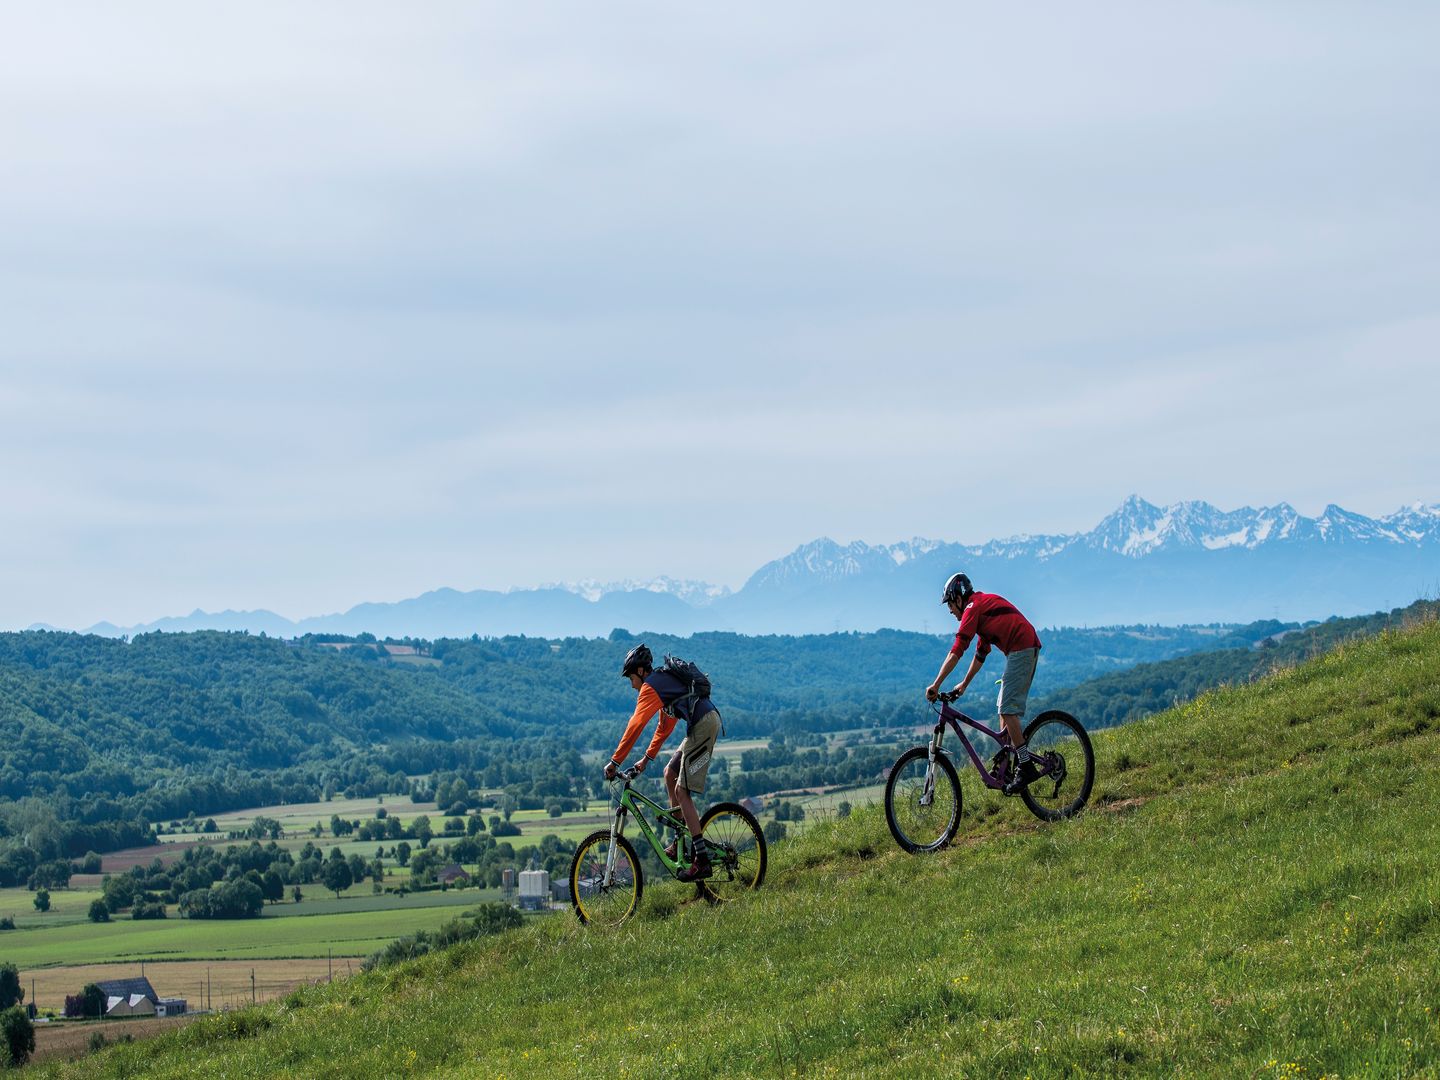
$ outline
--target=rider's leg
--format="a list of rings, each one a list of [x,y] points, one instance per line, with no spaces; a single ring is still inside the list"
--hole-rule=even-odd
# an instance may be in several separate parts
[[[677,784],[672,796],[675,805],[679,806],[684,820],[690,832],[692,839],[698,839],[701,834],[701,827],[700,820],[689,791],[683,786]]]
[[[1021,747],[1025,741],[1021,724],[1022,714],[1010,714],[1000,716],[1001,721],[1009,740],[1009,745],[1013,748]]]
[[[1011,747],[1022,750],[1025,740],[1021,723],[1025,710],[1038,659],[1038,648],[1015,651],[1007,656],[997,707]]]
[[[695,808],[692,795],[704,794],[709,764],[712,758],[720,726],[719,712],[713,710],[691,724],[681,747],[681,757],[675,789],[676,799],[692,837],[691,850],[695,855],[692,865],[680,875],[682,880],[696,880],[710,874],[710,864],[698,814]]]
[[[680,810],[682,819],[686,820],[687,829],[690,825],[685,813],[685,805],[689,804],[693,813],[693,805],[690,801],[687,792],[683,804],[680,793],[684,790],[679,783],[683,752],[677,750],[667,763],[663,775],[664,784],[669,800],[669,805]],[[680,834],[677,828],[675,837],[666,848],[666,855],[672,859],[676,858],[680,848]]]

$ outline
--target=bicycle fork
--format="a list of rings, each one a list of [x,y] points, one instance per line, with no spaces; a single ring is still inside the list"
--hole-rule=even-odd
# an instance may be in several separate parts
[[[927,759],[927,766],[922,794],[918,804],[923,807],[928,807],[934,802],[936,759],[941,747],[943,736],[943,726],[937,726],[933,734],[929,745]]]
[[[625,814],[625,810],[623,806],[618,809],[612,821],[609,846],[607,852],[606,864],[602,880],[601,887],[607,889],[612,885],[619,851],[617,841],[623,832],[623,821]]]

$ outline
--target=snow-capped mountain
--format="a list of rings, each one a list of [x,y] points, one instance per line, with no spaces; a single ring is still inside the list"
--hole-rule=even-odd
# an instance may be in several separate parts
[[[870,545],[857,541],[843,546],[826,537],[803,545],[788,555],[765,565],[746,582],[745,589],[783,587],[794,582],[834,581],[870,572],[894,569],[944,546],[942,542],[918,538],[890,545]]]
[[[980,590],[1003,593],[1042,626],[1250,621],[1259,618],[1312,619],[1404,606],[1421,596],[1440,595],[1440,506],[1417,502],[1375,520],[1331,504],[1312,519],[1285,505],[1224,511],[1200,500],[1157,506],[1133,495],[1086,533],[1007,537],[972,546],[921,538],[881,545],[820,538],[764,565],[739,590],[671,577],[604,583],[589,581],[502,592],[441,589],[397,603],[363,603],[345,612],[291,621],[269,612],[200,612],[139,627],[96,626],[91,631],[114,636],[151,630],[242,629],[279,635],[329,632],[428,637],[481,635],[603,636],[616,627],[681,634],[714,629],[750,633],[799,633],[892,628],[941,631],[952,624],[937,600],[945,578],[964,569]]]
[[[565,590],[594,603],[609,594],[636,592],[640,591],[671,595],[694,607],[704,607],[732,594],[732,590],[727,586],[692,580],[682,580],[661,576],[647,580],[628,580],[604,583],[591,579],[575,582],[560,582],[543,585],[538,588]],[[510,589],[511,593],[529,591],[521,589]]]
[[[1075,534],[1023,535],[971,545],[919,540],[890,546],[817,540],[763,567],[734,595],[711,612],[729,618],[737,628],[760,626],[794,630],[921,628],[946,625],[947,616],[932,609],[941,583],[953,571],[966,570],[980,589],[1001,592],[1050,625],[1144,622],[1209,622],[1267,617],[1314,618],[1399,606],[1440,590],[1440,506],[1416,503],[1376,520],[1330,504],[1318,517],[1304,517],[1288,504],[1225,511],[1200,500],[1157,506],[1133,495],[1089,531]]]

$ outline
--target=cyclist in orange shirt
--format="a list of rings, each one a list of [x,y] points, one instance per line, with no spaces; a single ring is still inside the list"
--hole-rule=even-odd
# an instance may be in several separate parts
[[[689,831],[689,865],[678,875],[681,881],[698,881],[711,875],[711,861],[692,796],[704,793],[709,765],[721,727],[720,713],[708,697],[689,702],[690,688],[675,675],[654,669],[653,653],[643,643],[626,654],[621,673],[638,692],[636,707],[616,750],[604,768],[606,779],[614,779],[651,717],[659,716],[653,738],[635,767],[640,772],[654,759],[680,718],[687,722],[687,734],[664,769],[664,781],[672,806],[678,807]],[[679,837],[667,847],[667,855],[674,859],[679,849]]]

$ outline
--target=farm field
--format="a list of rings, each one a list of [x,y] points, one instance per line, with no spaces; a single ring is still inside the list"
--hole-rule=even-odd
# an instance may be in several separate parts
[[[28,973],[32,968],[93,963],[162,960],[296,958],[367,954],[400,937],[422,929],[433,930],[484,899],[482,893],[461,891],[450,895],[465,896],[469,903],[441,905],[392,907],[380,910],[283,917],[270,913],[255,919],[221,920],[174,919],[137,921],[121,919],[103,925],[84,922],[39,929],[20,929],[4,934],[4,958]]]
[[[227,841],[229,832],[246,829],[258,817],[265,817],[279,822],[287,835],[308,832],[317,822],[328,829],[331,818],[336,815],[346,820],[363,820],[375,817],[377,810],[384,809],[407,823],[419,816],[428,816],[438,825],[437,817],[444,817],[435,803],[411,803],[409,796],[388,795],[373,797],[254,807],[212,816],[217,828],[214,833],[164,832],[161,838],[164,843],[191,842],[202,838],[212,843]]]
[[[171,1018],[150,1018],[104,1021],[37,1024],[35,1028],[36,1049],[30,1060],[35,1063],[72,1059],[88,1054],[90,1039],[98,1032],[109,1042],[115,1042],[126,1036],[136,1040],[147,1038],[184,1026],[194,1020],[193,1015]]]
[[[48,912],[37,912],[34,906],[35,892],[22,887],[0,889],[0,917],[9,916],[13,918],[18,928],[54,927],[87,920],[87,912],[92,901],[100,896],[99,888],[53,889],[49,891],[51,906]],[[0,936],[0,942],[8,940]]]
[[[255,997],[261,1001],[283,995],[298,986],[325,981],[332,972],[337,979],[359,970],[362,956],[349,956],[231,961],[204,960],[144,963],[142,972],[162,997],[184,997],[192,1010],[205,1008],[206,986],[214,1009],[250,1003],[252,973],[255,977]],[[128,963],[69,965],[25,970],[23,980],[27,1002],[34,1000],[40,1011],[62,1012],[66,995],[75,994],[88,983],[141,976],[143,967],[137,961]]]

